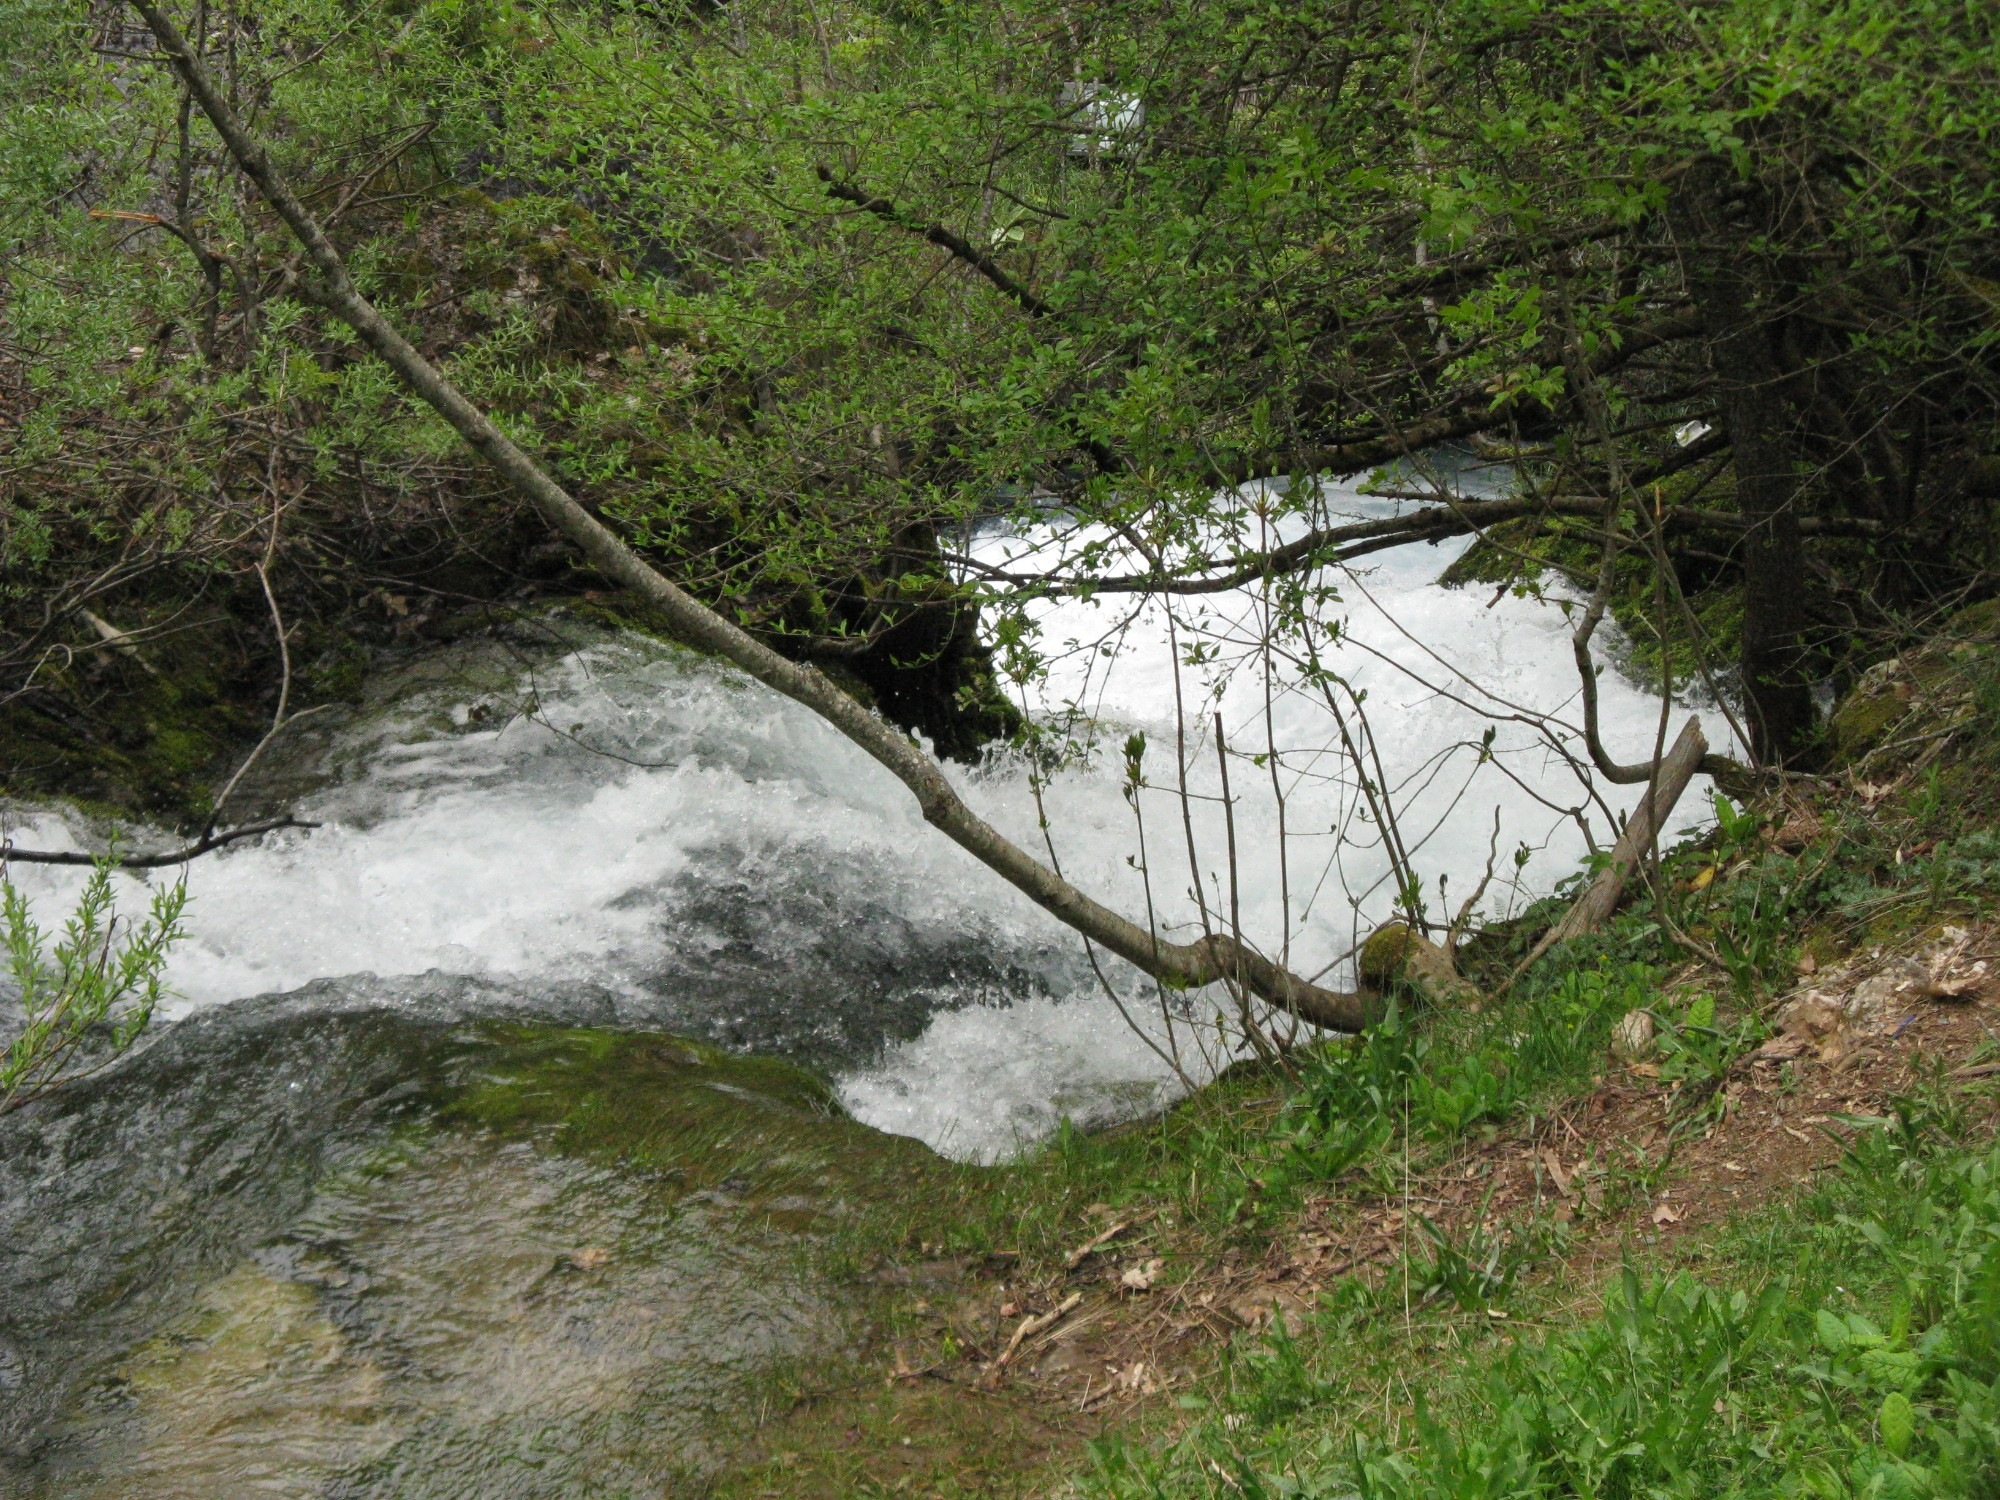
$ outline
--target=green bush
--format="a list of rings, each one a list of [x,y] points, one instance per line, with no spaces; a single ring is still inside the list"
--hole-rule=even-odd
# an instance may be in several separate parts
[[[136,923],[118,916],[113,888],[113,860],[100,859],[53,948],[19,887],[0,870],[0,945],[4,945],[6,971],[18,991],[22,1028],[0,1054],[0,1114],[4,1114],[102,1066],[126,1050],[146,1028],[162,995],[164,966],[171,946],[181,937],[186,894],[184,881],[155,891],[147,917]]]

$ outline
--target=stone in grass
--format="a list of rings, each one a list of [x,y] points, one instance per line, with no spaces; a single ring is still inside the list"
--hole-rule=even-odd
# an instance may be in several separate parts
[[[1613,1028],[1610,1045],[1612,1053],[1619,1060],[1630,1063],[1640,1061],[1651,1053],[1655,1044],[1656,1023],[1650,1011],[1642,1008],[1628,1011]]]

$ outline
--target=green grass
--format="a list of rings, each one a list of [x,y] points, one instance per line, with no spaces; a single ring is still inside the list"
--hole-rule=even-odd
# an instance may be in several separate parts
[[[1532,1497],[1900,1497],[2000,1495],[2000,1149],[1969,1139],[1965,1111],[1941,1094],[1864,1128],[1838,1167],[1801,1200],[1736,1224],[1711,1251],[1709,1275],[1626,1266],[1604,1289],[1595,1315],[1569,1322],[1556,1298],[1525,1302],[1505,1324],[1446,1305],[1406,1321],[1394,1294],[1356,1290],[1326,1305],[1295,1334],[1280,1330],[1239,1350],[1218,1393],[1190,1402],[1198,1416],[1173,1446],[1148,1453],[1112,1439],[1094,1446],[1087,1492],[1111,1500],[1223,1495],[1430,1500],[1528,1500]],[[1520,1333],[1539,1313],[1558,1324],[1552,1331]]]

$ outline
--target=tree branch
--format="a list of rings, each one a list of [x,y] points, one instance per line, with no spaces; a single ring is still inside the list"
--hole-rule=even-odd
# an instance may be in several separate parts
[[[1628,819],[1607,864],[1568,912],[1546,933],[1514,973],[1516,977],[1556,944],[1596,929],[1614,912],[1637,865],[1655,842],[1684,790],[1708,758],[1706,741],[1697,719],[1691,717],[1672,747],[1658,763],[1653,786]]]
[[[194,842],[177,850],[157,854],[120,857],[112,861],[117,867],[132,870],[161,868],[184,863],[244,839],[286,828],[313,829],[322,826],[315,822],[303,821],[288,815],[247,824],[220,832],[208,832]],[[92,866],[102,857],[85,852],[22,850],[0,842],[0,867],[9,862],[66,866]]]
[[[1343,563],[1380,551],[1418,543],[1433,543],[1526,516],[1597,518],[1603,514],[1601,497],[1514,498],[1446,504],[1424,496],[1431,504],[1423,512],[1315,530],[1282,546],[1242,556],[1224,572],[1187,577],[1158,571],[1093,579],[1073,584],[991,568],[980,569],[989,580],[1024,592],[1114,594],[1150,592],[1186,596],[1223,592],[1267,576]],[[1744,518],[1723,512],[1666,508],[1660,522],[1668,531],[1708,531],[1741,535],[1750,525]],[[1800,523],[1803,535],[1871,537],[1881,534],[1881,523],[1865,519],[1807,518]],[[959,554],[954,560],[963,564],[971,561]]]
[[[1340,443],[1245,455],[1232,462],[1215,466],[1220,479],[1231,484],[1298,473],[1327,473],[1344,476],[1389,463],[1419,451],[1509,425],[1536,404],[1520,393],[1493,398],[1483,389],[1464,390],[1436,414],[1371,437]],[[1662,344],[1697,337],[1705,330],[1694,316],[1675,315],[1649,325],[1624,331],[1614,345],[1608,345],[1590,364],[1594,373],[1603,374]]]
[[[714,653],[817,714],[896,776],[916,798],[926,820],[1065,924],[1167,984],[1192,988],[1231,978],[1264,999],[1326,1029],[1361,1030],[1380,1013],[1379,996],[1328,990],[1300,978],[1231,936],[1215,933],[1189,945],[1172,944],[1095,901],[1002,836],[964,803],[936,763],[911,741],[811,667],[789,661],[673,584],[579,504],[421,354],[356,289],[339,255],[262,148],[239,123],[202,64],[156,0],[132,0],[238,164],[296,236],[320,278],[303,288],[322,306],[349,325],[413,393],[435,411],[598,571],[649,603],[691,644]]]
[[[1227,572],[1188,578],[1152,572],[1093,580],[1076,587],[1094,594],[1150,592],[1179,595],[1196,595],[1227,591],[1264,576],[1335,564],[1382,550],[1419,542],[1433,542],[1524,516],[1536,514],[1594,516],[1601,513],[1603,502],[1513,498],[1451,505],[1441,504],[1414,514],[1317,529],[1289,543],[1244,557]],[[1002,575],[1000,580],[1031,588],[1039,580],[1027,575]]]
[[[904,214],[891,200],[871,196],[861,189],[838,179],[823,165],[815,170],[830,196],[852,204],[943,249],[972,268],[1032,316],[1043,317],[1054,311],[1049,305],[1008,274],[992,257],[942,225],[927,225]]]

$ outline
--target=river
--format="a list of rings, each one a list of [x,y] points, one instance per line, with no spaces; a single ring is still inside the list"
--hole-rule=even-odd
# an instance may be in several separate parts
[[[641,1476],[711,1472],[741,1433],[730,1417],[786,1370],[857,1347],[866,1311],[809,1253],[828,1226],[920,1181],[931,1153],[990,1163],[1072,1119],[1087,1124],[1156,1109],[1233,1054],[1207,997],[1159,997],[930,830],[899,784],[803,709],[690,652],[555,614],[431,652],[379,677],[363,707],[302,719],[274,749],[252,798],[319,823],[199,860],[188,872],[190,936],[171,959],[173,997],[141,1054],[60,1099],[0,1123],[0,1485],[29,1494],[622,1494]],[[1020,689],[1028,713],[1097,746],[1049,763],[1008,751],[951,774],[976,810],[1104,901],[1186,936],[1234,909],[1245,933],[1300,971],[1343,978],[1354,943],[1393,907],[1388,861],[1319,682],[1256,644],[1265,594],[1256,585],[1183,603],[1177,621],[1116,595],[1035,605],[1049,670]],[[1538,717],[1575,713],[1567,618],[1555,601],[1434,584],[1463,542],[1389,552],[1341,580],[1322,662],[1363,697],[1373,765],[1434,910],[1454,909],[1494,863],[1481,910],[1500,915],[1552,889],[1637,789],[1595,806]],[[550,1145],[578,1078],[650,1121],[636,1155]],[[1613,755],[1649,752],[1658,701],[1608,670],[1601,684]],[[83,846],[104,832],[76,811],[11,809],[16,844]],[[974,555],[993,566],[1092,537],[1049,530],[975,537]],[[76,872],[16,867],[46,922],[81,883]],[[1145,734],[1144,786],[1128,798],[1124,743]],[[1215,738],[1218,713],[1232,781],[1225,809]],[[1680,809],[1682,827],[1704,814],[1700,783]],[[1356,515],[1387,505],[1342,492]]]

